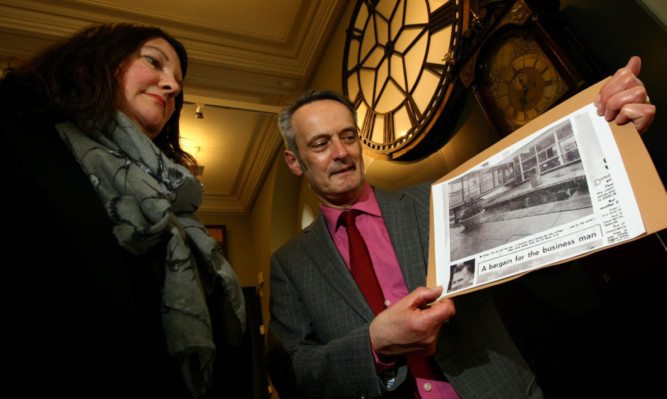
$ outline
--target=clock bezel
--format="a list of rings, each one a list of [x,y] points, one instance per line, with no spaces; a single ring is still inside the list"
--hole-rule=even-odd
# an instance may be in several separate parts
[[[496,49],[503,44],[506,39],[517,37],[524,38],[529,37],[534,40],[543,56],[548,59],[565,84],[566,90],[548,106],[547,110],[575,94],[584,82],[575,69],[569,67],[558,55],[558,49],[550,38],[529,19],[525,25],[506,25],[496,32],[491,40],[487,41],[481,48],[475,70],[475,79],[476,83],[473,87],[473,93],[482,107],[486,117],[502,137],[522,126],[513,125],[506,120],[502,110],[498,108],[494,95],[490,87],[494,82],[488,80],[486,70],[490,58]],[[524,55],[520,54],[517,58]]]
[[[457,77],[455,69],[456,59],[459,55],[460,44],[463,32],[467,27],[469,0],[452,0],[458,17],[452,25],[453,29],[449,50],[452,55],[452,62],[444,64],[444,70],[423,113],[411,114],[411,126],[404,136],[393,138],[381,143],[371,140],[372,137],[366,137],[364,129],[370,129],[370,126],[364,126],[366,115],[358,115],[360,127],[359,132],[359,137],[366,154],[378,159],[409,161],[422,158],[434,152],[448,141],[456,121],[455,114],[461,108],[449,103],[459,103],[464,90]],[[370,2],[361,0],[355,6],[346,34],[342,73],[343,93],[349,97],[348,78],[353,75],[358,67],[348,68],[348,62],[351,50],[351,42],[363,36],[363,31],[354,30],[361,6],[375,6],[377,1]],[[367,109],[377,117],[372,118],[372,122],[391,112],[381,113],[374,110],[363,97],[361,87],[354,99],[350,98],[358,109],[362,100],[365,104]],[[422,63],[418,82],[427,67]],[[405,96],[400,105],[409,102]],[[418,84],[416,84],[409,89],[411,93]],[[431,11],[431,15],[441,8]],[[435,23],[429,19],[428,24]],[[429,47],[432,45],[429,38]],[[390,136],[386,133],[385,138]]]
[[[525,34],[532,37],[562,77],[569,88],[551,107],[558,104],[589,85],[602,79],[605,75],[599,65],[566,25],[558,14],[558,9],[543,8],[535,9],[527,4],[525,0],[516,0],[487,28],[460,68],[459,75],[464,87],[471,89],[485,116],[497,134],[501,138],[512,132],[511,128],[504,120],[501,111],[497,109],[490,98],[488,83],[482,79],[486,61],[496,45],[507,36]]]

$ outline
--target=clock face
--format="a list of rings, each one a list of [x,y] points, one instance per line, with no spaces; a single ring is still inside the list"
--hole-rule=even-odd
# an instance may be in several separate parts
[[[512,130],[522,126],[542,113],[556,103],[559,99],[569,88],[558,71],[536,42],[531,37],[512,37],[501,42],[491,53],[487,67],[486,77],[490,83],[490,90],[491,96],[501,114]]]
[[[453,82],[451,71],[456,56],[462,28],[462,7],[467,7],[468,0],[359,0],[356,6],[347,33],[343,66],[343,87],[345,95],[353,101],[357,109],[360,139],[367,153],[379,158],[398,159],[413,149],[429,132],[440,115],[451,95]]]

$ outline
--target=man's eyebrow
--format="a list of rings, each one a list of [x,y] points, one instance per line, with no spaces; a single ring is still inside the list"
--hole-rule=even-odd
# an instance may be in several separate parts
[[[310,146],[313,143],[320,139],[325,138],[330,140],[333,134],[329,133],[321,133],[313,136],[307,141],[306,145]],[[346,133],[353,133],[356,135],[358,130],[355,126],[351,125],[349,126],[341,129],[335,134],[338,135]]]
[[[321,139],[323,138],[327,138],[328,140],[331,136],[331,134],[325,133],[321,133],[312,137],[307,141],[307,145],[310,145],[316,141]]]

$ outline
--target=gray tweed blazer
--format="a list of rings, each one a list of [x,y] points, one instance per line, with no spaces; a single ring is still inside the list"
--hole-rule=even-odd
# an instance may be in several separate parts
[[[409,384],[405,382],[408,371],[403,360],[399,358],[395,367],[378,375],[375,370],[368,329],[374,315],[354,281],[331,238],[321,213],[317,220],[274,254],[271,263],[270,289],[271,293],[269,337],[267,352],[267,365],[273,383],[282,398],[338,398],[411,397]],[[483,291],[455,298],[458,314],[441,328],[435,359],[461,398],[539,398],[543,395],[534,380],[534,376],[514,345],[489,297]],[[428,260],[430,195],[430,184],[423,184],[392,192],[374,190],[409,291],[425,284]]]

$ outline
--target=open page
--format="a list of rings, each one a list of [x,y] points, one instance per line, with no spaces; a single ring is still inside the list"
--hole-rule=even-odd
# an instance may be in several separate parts
[[[579,109],[516,142],[455,178],[440,181],[432,186],[432,213],[436,271],[436,284],[445,287],[445,296],[491,283],[639,236],[646,231],[623,161],[608,123],[597,115],[594,106],[590,104]]]

